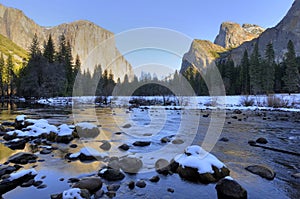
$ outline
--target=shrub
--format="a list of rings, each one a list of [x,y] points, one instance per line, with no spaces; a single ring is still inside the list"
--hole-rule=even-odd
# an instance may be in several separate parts
[[[252,97],[247,96],[243,96],[241,99],[240,103],[244,106],[248,107],[249,106],[253,106],[255,101],[254,100]]]
[[[284,97],[278,97],[274,95],[271,95],[267,97],[266,103],[268,107],[279,108],[283,108],[284,106],[284,108],[288,107],[289,103],[289,101],[288,100],[283,98]]]

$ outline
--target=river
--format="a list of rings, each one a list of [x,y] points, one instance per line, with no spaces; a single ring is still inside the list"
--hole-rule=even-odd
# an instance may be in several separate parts
[[[72,124],[82,121],[90,122],[99,126],[101,134],[94,139],[82,139],[74,140],[69,144],[53,144],[59,148],[48,155],[41,155],[28,143],[23,151],[34,152],[44,161],[26,165],[25,169],[34,166],[38,173],[34,180],[41,180],[48,186],[42,190],[34,187],[24,188],[19,187],[3,195],[4,199],[35,198],[50,198],[50,194],[59,193],[69,188],[68,178],[90,176],[96,174],[106,161],[83,162],[77,161],[70,162],[64,158],[65,154],[77,152],[80,148],[88,146],[103,151],[99,147],[102,140],[108,140],[112,147],[107,153],[111,157],[133,155],[143,160],[143,167],[139,174],[133,175],[126,175],[125,179],[120,182],[113,182],[122,185],[117,192],[116,198],[217,198],[215,184],[206,185],[187,182],[175,174],[167,176],[160,176],[161,180],[156,184],[147,180],[156,174],[154,167],[156,160],[162,158],[170,160],[177,154],[182,153],[185,147],[194,144],[201,144],[206,136],[214,114],[211,110],[185,109],[175,109],[156,106],[145,108],[135,108],[130,111],[126,107],[104,108],[87,105],[78,108],[23,105],[3,106],[0,115],[0,122],[13,121],[17,115],[25,114],[30,118],[40,118],[47,119],[50,124],[58,125],[63,124]],[[263,137],[268,140],[267,146],[295,152],[300,152],[300,112],[264,111],[251,111],[243,110],[242,114],[235,114],[231,109],[224,112],[217,112],[217,116],[224,114],[221,135],[216,134],[218,139],[223,137],[227,138],[229,142],[217,141],[211,152],[224,163],[231,170],[231,176],[241,184],[248,191],[248,198],[281,198],[300,198],[300,179],[293,178],[292,174],[300,172],[300,165],[299,156],[287,154],[250,146],[247,141]],[[243,168],[252,164],[264,164],[272,168],[276,173],[275,179],[270,181],[248,172]],[[125,153],[117,147],[125,143],[130,145],[135,141],[151,141],[151,145],[146,147],[134,147]],[[4,163],[9,156],[20,151],[7,148],[0,139],[0,163]],[[145,179],[147,183],[146,188],[129,190],[126,184],[131,180],[135,181],[138,179]],[[160,139],[167,136],[180,142],[161,144]],[[78,148],[69,148],[70,144],[78,144]],[[174,193],[167,192],[168,187],[174,189]],[[112,184],[106,180],[104,184]]]

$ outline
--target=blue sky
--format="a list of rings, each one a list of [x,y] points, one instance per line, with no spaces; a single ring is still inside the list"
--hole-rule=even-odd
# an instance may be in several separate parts
[[[148,27],[158,27],[170,29],[177,31],[191,38],[207,39],[213,41],[219,30],[220,24],[225,21],[231,21],[239,23],[250,23],[257,24],[265,28],[273,27],[281,20],[293,3],[293,0],[197,0],[187,0],[183,1],[169,0],[80,0],[11,0],[1,0],[1,3],[7,6],[17,8],[21,10],[30,18],[42,26],[52,26],[81,19],[89,20],[104,28],[113,32],[118,33],[135,28]],[[172,64],[180,64],[179,61],[173,61]],[[135,60],[129,60],[134,65],[136,65]],[[131,59],[129,54],[127,59]],[[174,66],[177,68],[181,66]]]

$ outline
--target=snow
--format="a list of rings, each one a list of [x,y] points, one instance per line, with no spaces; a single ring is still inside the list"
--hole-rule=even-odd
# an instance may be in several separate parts
[[[32,124],[32,125],[27,126],[26,129],[20,130],[15,130],[8,132],[7,133],[7,134],[12,135],[17,134],[18,137],[37,137],[43,134],[50,134],[51,132],[56,134],[60,136],[72,135],[73,131],[68,125],[64,124],[61,125],[57,127],[48,123],[48,121],[44,119],[26,119],[24,118],[27,116],[23,115],[19,115],[21,116],[17,116],[16,120],[22,121],[23,117],[25,120],[25,122]]]
[[[220,169],[225,166],[221,161],[211,154],[207,152],[199,146],[195,145],[186,148],[185,152],[187,152],[184,154],[179,154],[181,155],[176,156],[174,160],[181,166],[184,168],[185,167],[189,167],[198,169],[199,174],[210,173],[214,173],[212,166],[214,166]],[[190,155],[185,154],[187,153]]]
[[[101,158],[107,157],[109,155],[106,153],[101,153],[95,149],[90,147],[86,147],[82,148],[79,152],[71,154],[69,157],[72,158],[78,158],[80,154],[82,154],[86,156],[91,156]]]
[[[231,180],[235,180],[230,176],[227,176],[223,179]]]
[[[268,96],[264,95],[234,96],[199,96],[195,97],[179,96],[167,96],[166,99],[170,100],[175,102],[177,108],[191,109],[210,109],[223,108],[231,110],[237,109],[252,110],[274,110],[300,112],[300,94],[275,94],[270,97],[276,97],[286,102],[287,102],[287,107],[274,108],[268,106],[267,101]],[[95,104],[96,96],[83,96],[81,97],[63,97],[44,99],[38,100],[37,103],[50,105],[53,106],[61,106],[77,104]],[[146,96],[142,97],[136,96],[110,96],[107,101],[111,102],[111,106],[116,107],[126,106],[130,106],[129,101],[134,98],[149,100],[154,100],[162,104],[163,100],[163,96]],[[242,102],[244,97],[247,97],[254,100],[254,104],[248,107],[242,106]]]
[[[83,199],[80,194],[81,192],[82,191],[78,188],[74,188],[66,190],[63,192],[63,199],[75,199],[73,198],[79,199]]]
[[[101,170],[100,170],[99,174],[103,174],[109,169],[105,168]]]
[[[16,121],[20,122],[25,120],[26,116],[27,115],[19,115],[16,117]]]
[[[10,178],[9,176],[8,180],[12,181],[20,178],[24,176],[29,174],[30,175],[37,175],[37,173],[35,169],[29,169],[27,170],[22,170],[15,173],[10,174]]]
[[[58,134],[59,136],[63,136],[72,135],[73,131],[68,125],[64,124],[61,125],[57,128],[59,129]]]
[[[94,124],[86,122],[80,122],[82,123],[77,123],[76,126],[81,127],[83,129],[93,129],[98,127]]]

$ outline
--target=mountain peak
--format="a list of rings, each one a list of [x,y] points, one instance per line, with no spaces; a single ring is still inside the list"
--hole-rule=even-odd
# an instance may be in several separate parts
[[[220,27],[219,33],[216,38],[214,42],[214,43],[223,47],[227,49],[230,49],[235,48],[239,46],[243,43],[251,40],[258,37],[264,30],[263,28],[257,25],[251,24],[244,24],[241,26],[240,24],[232,22],[223,22]]]

